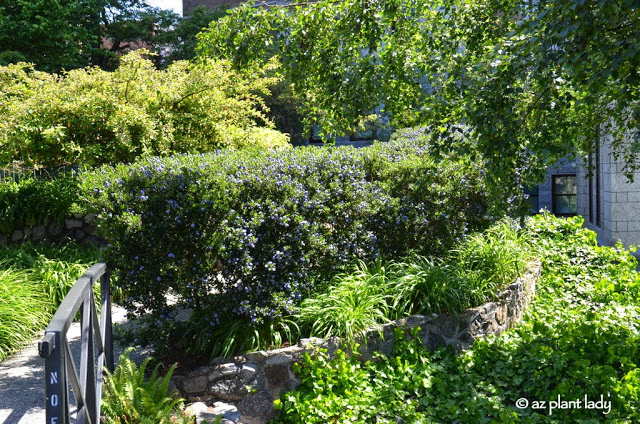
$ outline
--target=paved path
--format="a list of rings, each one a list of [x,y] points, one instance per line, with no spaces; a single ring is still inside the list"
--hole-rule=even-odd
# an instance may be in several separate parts
[[[0,363],[0,424],[45,424],[44,368],[44,360],[39,357],[37,348],[38,338],[24,349],[5,361]],[[68,337],[74,357],[78,358],[80,349],[80,323],[73,323],[68,333]],[[125,310],[114,305],[112,312],[114,324],[126,322]],[[114,345],[114,356],[116,361],[124,349]],[[72,422],[76,415],[72,414]],[[149,353],[144,351],[142,355]],[[136,359],[132,354],[132,359]],[[73,395],[70,399],[73,401]]]

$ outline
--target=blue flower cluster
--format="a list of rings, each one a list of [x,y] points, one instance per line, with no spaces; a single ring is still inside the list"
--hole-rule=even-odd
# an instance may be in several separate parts
[[[461,159],[431,157],[424,140],[411,138],[361,149],[345,148],[300,148],[276,152],[238,152],[220,151],[204,155],[179,155],[164,159],[150,158],[136,164],[104,168],[87,178],[83,186],[88,200],[98,211],[98,231],[109,243],[106,252],[108,261],[117,271],[117,283],[127,293],[129,309],[139,315],[150,314],[158,327],[172,324],[167,295],[175,295],[180,303],[197,310],[205,326],[217,326],[232,319],[260,326],[291,314],[302,299],[323,288],[323,284],[353,260],[404,254],[410,251],[432,253],[446,248],[468,231],[482,224],[484,204],[482,180],[478,171]]]

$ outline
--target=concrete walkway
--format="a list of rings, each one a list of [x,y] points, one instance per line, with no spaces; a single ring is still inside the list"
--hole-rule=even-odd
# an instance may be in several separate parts
[[[39,338],[24,349],[0,364],[0,424],[45,424],[44,366],[44,360],[39,357],[37,347]],[[80,346],[80,323],[73,323],[68,333],[68,337],[74,357],[79,358]],[[114,305],[112,312],[114,324],[123,325],[126,321],[126,311],[122,308]],[[114,345],[114,356],[116,361],[124,349],[120,346]],[[136,357],[130,356],[137,362],[150,352],[142,351]],[[72,407],[72,421],[75,421],[75,414]],[[80,364],[77,358],[75,364]],[[69,400],[74,401],[72,395]]]

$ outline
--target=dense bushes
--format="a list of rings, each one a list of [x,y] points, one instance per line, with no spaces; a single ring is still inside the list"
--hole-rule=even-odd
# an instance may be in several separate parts
[[[329,149],[303,148],[280,152],[218,152],[207,155],[178,156],[168,159],[149,159],[130,166],[107,167],[89,177],[82,183],[88,202],[97,205],[98,232],[108,240],[107,259],[118,271],[118,282],[129,296],[127,306],[140,315],[150,313],[157,329],[179,325],[173,319],[175,311],[167,305],[165,294],[172,293],[179,295],[180,302],[194,308],[193,327],[198,332],[191,339],[204,343],[203,350],[208,350],[215,341],[212,331],[235,329],[270,338],[272,333],[283,330],[281,318],[292,311],[301,299],[317,291],[316,283],[327,280],[356,258],[367,259],[416,251],[423,254],[444,251],[457,239],[488,220],[483,209],[482,180],[479,170],[463,159],[432,158],[419,140],[405,140],[364,149],[341,148]]]
[[[259,95],[274,80],[253,75],[251,80],[232,71],[227,63],[206,59],[196,64],[178,61],[164,70],[156,70],[151,61],[142,58],[141,53],[131,53],[122,58],[120,67],[113,73],[93,68],[73,70],[59,76],[36,71],[24,64],[0,67],[0,162],[6,164],[13,160],[49,166],[71,163],[86,165],[132,161],[142,155],[162,155],[175,152],[201,152],[223,147],[235,148],[249,136],[250,142],[261,146],[266,138],[268,147],[287,147],[287,136],[271,129],[272,125],[265,117],[263,103]]]
[[[51,179],[39,179],[33,178],[23,179],[18,182],[10,181],[0,181],[0,234],[10,235],[13,230],[41,224],[60,223],[71,213],[73,205],[78,199],[78,180],[72,173],[60,175]]]
[[[302,383],[297,391],[283,394],[278,406],[284,410],[278,422],[305,423],[343,422],[362,423],[378,422],[445,423],[549,423],[590,422],[635,423],[640,419],[640,369],[640,279],[635,258],[621,246],[601,247],[597,245],[596,234],[583,228],[582,217],[562,219],[546,215],[531,217],[522,234],[530,251],[542,260],[542,277],[537,286],[537,295],[523,321],[513,329],[499,336],[476,341],[469,351],[456,355],[447,349],[429,353],[417,339],[407,342],[403,337],[396,343],[393,357],[380,356],[377,362],[360,363],[356,357],[348,357],[340,352],[331,360],[324,352],[304,358],[297,373]],[[589,408],[585,403],[585,398],[593,403]]]

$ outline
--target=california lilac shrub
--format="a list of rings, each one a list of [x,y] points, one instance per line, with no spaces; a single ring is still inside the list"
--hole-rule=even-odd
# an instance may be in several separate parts
[[[364,149],[342,148],[301,148],[278,152],[222,151],[204,155],[185,155],[162,159],[152,158],[128,166],[106,167],[86,176],[83,185],[86,201],[96,207],[98,233],[107,239],[106,258],[117,273],[115,281],[129,296],[125,306],[135,315],[152,317],[148,335],[188,334],[200,352],[215,353],[259,347],[255,342],[245,346],[240,338],[222,348],[213,346],[230,331],[242,327],[252,335],[268,339],[302,299],[324,288],[322,284],[356,258],[364,260],[416,250],[422,253],[445,246],[485,220],[479,173],[463,161],[430,157],[423,141],[397,141]],[[195,311],[188,324],[175,322],[176,305],[168,305],[166,294],[176,295],[179,304]]]

